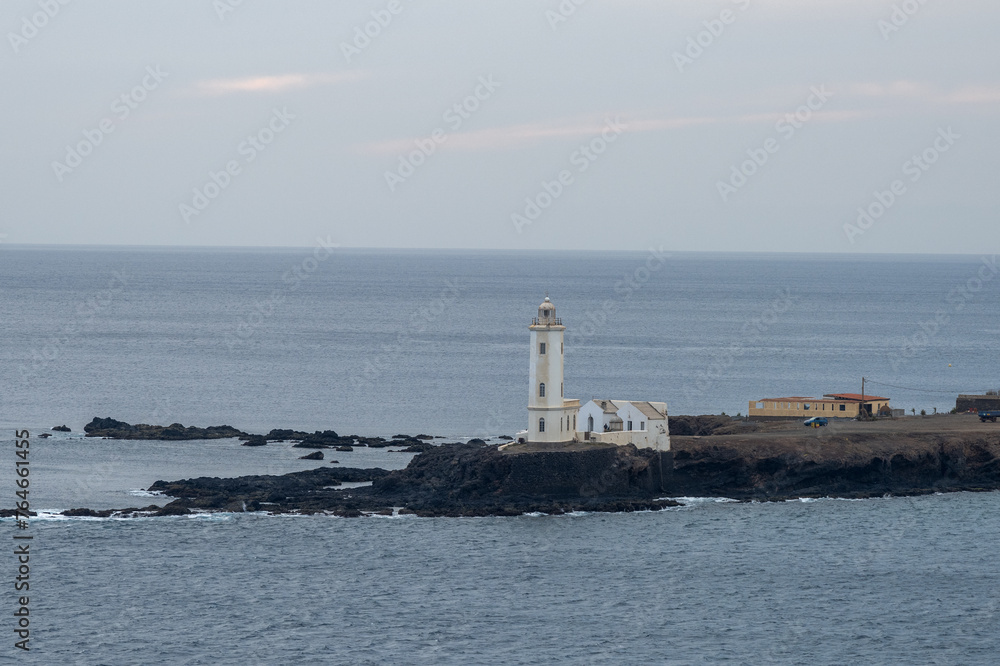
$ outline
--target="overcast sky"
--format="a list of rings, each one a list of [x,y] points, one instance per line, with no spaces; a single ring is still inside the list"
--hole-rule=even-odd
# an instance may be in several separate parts
[[[0,83],[3,91],[0,231],[2,243],[309,246],[321,237],[346,247],[636,249],[662,245],[672,250],[975,253],[996,250],[998,112],[1000,108],[1000,4],[993,0],[583,0],[310,1],[212,0],[118,1],[5,0],[0,7]]]

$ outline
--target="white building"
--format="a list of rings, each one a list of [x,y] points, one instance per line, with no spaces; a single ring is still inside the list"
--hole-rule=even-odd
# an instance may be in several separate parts
[[[666,451],[670,449],[666,403],[616,400],[592,400],[581,408],[579,400],[564,399],[564,328],[553,303],[546,296],[529,328],[531,348],[529,374],[528,429],[517,434],[517,441],[535,443],[567,443],[578,441],[624,445],[632,443],[638,447]]]
[[[665,402],[648,402],[601,399],[594,399],[582,406],[578,415],[581,432],[580,439],[584,441],[606,442],[621,445],[632,443],[639,448],[650,448],[662,451],[670,450],[667,407]]]

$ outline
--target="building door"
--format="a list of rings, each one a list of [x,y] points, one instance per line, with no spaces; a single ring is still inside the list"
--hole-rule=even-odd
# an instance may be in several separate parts
[[[594,426],[594,420],[592,415],[588,417],[588,432],[593,432]]]

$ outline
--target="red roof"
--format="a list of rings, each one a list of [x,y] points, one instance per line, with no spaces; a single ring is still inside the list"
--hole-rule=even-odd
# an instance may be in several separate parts
[[[807,402],[816,401],[816,399],[811,397],[803,397],[792,397],[770,398],[765,398],[757,401],[759,402],[764,401],[768,401],[801,402]]]
[[[862,396],[861,394],[849,393],[844,393],[842,394],[825,394],[826,397],[842,400],[855,401],[889,401],[889,398],[871,395]]]

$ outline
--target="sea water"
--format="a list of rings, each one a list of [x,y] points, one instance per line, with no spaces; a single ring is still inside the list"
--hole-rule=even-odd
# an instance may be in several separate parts
[[[225,514],[129,520],[65,519],[47,512],[80,506],[107,508],[166,503],[144,491],[156,479],[286,472],[324,465],[402,467],[412,456],[383,449],[329,453],[326,461],[302,461],[288,443],[248,449],[235,440],[199,442],[123,442],[82,438],[80,430],[94,415],[148,423],[227,424],[252,432],[289,428],[387,436],[422,432],[454,438],[506,434],[524,427],[528,356],[526,327],[547,292],[567,327],[566,396],[666,400],[672,414],[746,411],[748,399],[860,391],[860,381],[901,408],[948,411],[958,393],[996,388],[997,288],[988,257],[862,257],[662,254],[349,251],[275,250],[0,249],[0,379],[0,493],[14,503],[15,428],[31,431],[31,505],[44,513],[22,531],[4,519],[5,534],[31,534],[31,653],[14,650],[15,591],[0,596],[4,634],[0,662],[108,664],[383,663],[730,663],[735,664],[994,663],[998,645],[1000,585],[995,557],[1000,499],[997,493],[757,504],[689,498],[685,507],[654,513],[455,519],[301,517]],[[0,565],[12,582],[17,569],[12,545]],[[75,431],[41,440],[40,433],[63,422]]]
[[[565,396],[588,400],[594,397],[665,401],[671,414],[746,413],[749,400],[860,391],[890,397],[895,408],[948,411],[959,393],[1000,387],[993,347],[1000,336],[1000,286],[991,257],[870,257],[640,253],[464,252],[336,250],[324,258],[320,248],[273,250],[30,249],[5,247],[0,253],[2,427],[72,425],[76,431],[96,415],[133,422],[229,425],[257,433],[276,427],[376,435],[423,432],[451,437],[515,432],[526,425],[528,326],[547,293],[566,326]]]

